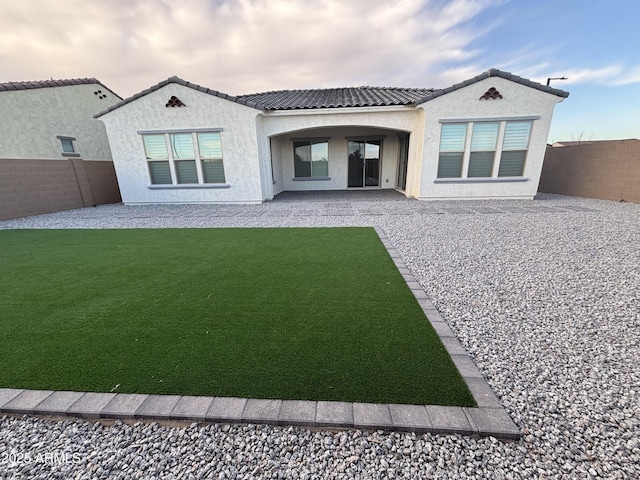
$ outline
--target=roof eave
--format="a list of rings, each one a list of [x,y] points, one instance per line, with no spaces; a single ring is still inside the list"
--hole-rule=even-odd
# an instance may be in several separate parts
[[[267,116],[292,116],[315,115],[323,115],[343,113],[363,113],[363,111],[367,111],[371,113],[380,112],[405,111],[410,110],[415,110],[418,106],[411,104],[405,105],[368,106],[327,107],[284,109],[268,109],[263,111],[263,114]]]

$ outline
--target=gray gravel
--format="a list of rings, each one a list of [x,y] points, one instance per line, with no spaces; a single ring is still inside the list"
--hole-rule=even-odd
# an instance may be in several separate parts
[[[416,202],[391,192],[282,195],[276,201],[254,206],[104,206],[1,222],[0,228],[88,228],[369,225],[382,227],[402,257],[460,339],[525,436],[519,443],[500,442],[492,438],[374,432],[313,432],[301,428],[213,425],[171,426],[116,423],[110,426],[91,422],[4,418],[0,421],[0,478],[551,478],[640,478],[640,205],[543,194],[537,201]]]

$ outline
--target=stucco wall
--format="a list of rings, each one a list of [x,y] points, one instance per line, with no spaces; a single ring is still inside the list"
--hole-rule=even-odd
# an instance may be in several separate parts
[[[76,151],[85,160],[111,160],[111,155],[104,125],[93,118],[94,114],[118,102],[118,98],[98,83],[0,92],[0,158],[23,159],[62,159],[62,149],[58,135],[76,137],[75,146]],[[103,92],[99,95],[94,94],[98,90]],[[99,97],[106,94],[106,98]]]
[[[272,179],[271,196],[274,196],[284,191],[283,160],[283,148],[290,143],[285,136],[277,136],[270,139],[270,160],[272,167]]]
[[[73,159],[48,160],[34,159],[0,159],[0,220],[27,216],[108,203],[116,203],[120,201],[119,193],[112,161],[92,161],[86,162],[80,159]]]
[[[268,155],[268,151],[259,151],[256,129],[257,110],[177,84],[172,83],[100,117],[105,124],[109,138],[122,198],[125,204],[164,203],[202,203],[261,202],[263,198],[260,162],[260,155]],[[203,188],[192,188],[176,185],[166,189],[150,189],[150,178],[141,135],[136,132],[140,130],[200,129],[202,128],[222,128],[221,137],[225,177],[228,188],[216,188],[212,186],[198,186]],[[184,103],[185,107],[165,107],[166,103],[174,95]]]
[[[631,139],[628,140],[587,142],[579,145],[547,147],[539,188],[540,192],[553,193],[619,201],[623,200],[640,204],[640,140]]]
[[[491,77],[422,104],[425,112],[425,121],[423,153],[425,159],[420,176],[419,199],[443,199],[450,198],[461,199],[484,198],[533,198],[536,194],[554,107],[563,98],[498,77]],[[533,123],[524,173],[526,181],[508,182],[474,182],[446,181],[442,183],[437,179],[440,134],[441,128],[440,119],[467,121],[487,119],[504,119],[521,116],[540,116]],[[491,87],[496,88],[504,98],[501,99],[478,100]]]

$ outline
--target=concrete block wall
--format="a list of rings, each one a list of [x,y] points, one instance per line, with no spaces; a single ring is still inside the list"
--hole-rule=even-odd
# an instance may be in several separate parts
[[[640,204],[640,140],[632,139],[628,140],[586,142],[574,145],[556,146],[547,146],[538,192],[561,194],[618,201],[622,200]]]
[[[89,161],[83,162],[87,175],[91,192],[93,197],[93,204],[97,205],[121,202],[121,197],[113,162],[111,161]]]
[[[108,203],[116,203],[120,201],[120,195],[112,161],[86,161],[76,158],[71,159],[51,160],[0,159],[0,220],[15,218]]]

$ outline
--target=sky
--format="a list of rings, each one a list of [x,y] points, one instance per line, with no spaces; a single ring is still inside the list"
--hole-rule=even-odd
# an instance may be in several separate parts
[[[128,97],[174,75],[188,81],[232,95],[275,90],[373,85],[382,86],[443,88],[475,76],[493,67],[545,84],[549,77],[564,77],[568,80],[551,80],[551,86],[571,92],[569,97],[556,106],[548,141],[640,138],[640,0],[169,0],[0,0],[0,82],[94,77],[122,97]]]

